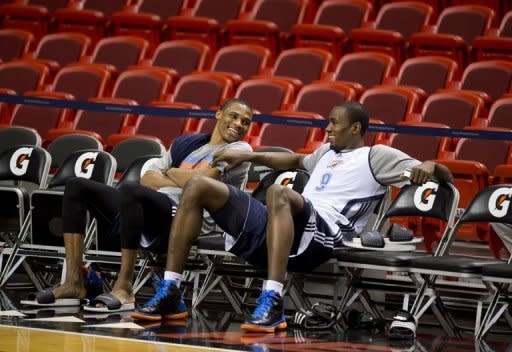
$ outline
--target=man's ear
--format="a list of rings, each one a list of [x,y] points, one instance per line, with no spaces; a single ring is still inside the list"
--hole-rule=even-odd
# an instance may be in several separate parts
[[[362,126],[360,122],[354,122],[352,126],[352,130],[353,134],[361,134],[361,130]]]
[[[217,110],[215,114],[215,118],[218,120],[220,119],[222,114],[222,110],[218,109],[220,110]]]

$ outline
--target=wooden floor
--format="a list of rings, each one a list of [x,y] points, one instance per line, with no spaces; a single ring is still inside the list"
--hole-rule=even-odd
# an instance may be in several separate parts
[[[182,345],[158,342],[147,342],[124,338],[107,337],[51,330],[9,326],[0,326],[0,352],[8,351],[27,352],[31,351],[38,352],[73,352],[77,351],[98,352],[106,351],[113,352],[164,352],[168,351],[187,352],[222,351],[223,349]]]

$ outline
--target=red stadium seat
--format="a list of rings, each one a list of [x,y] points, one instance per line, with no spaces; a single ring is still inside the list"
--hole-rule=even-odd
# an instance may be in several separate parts
[[[84,0],[73,4],[67,8],[57,10],[55,14],[57,30],[59,32],[78,32],[88,35],[91,39],[93,45],[106,35],[106,31],[109,24],[109,18],[115,12],[123,10],[131,2],[128,0]]]
[[[370,2],[363,0],[326,0],[321,3],[318,9],[314,20],[312,24],[306,23],[296,24],[292,27],[291,34],[291,45],[294,47],[314,47],[330,51],[336,60],[340,59],[347,49],[347,37],[353,29],[361,27],[368,20],[373,7]]]
[[[176,16],[170,17],[167,21],[167,35],[169,39],[192,39],[201,41],[209,45],[210,49],[214,52],[221,46],[220,38],[221,30],[225,25],[227,21],[235,19],[239,16],[243,0],[224,0],[220,7],[218,0],[198,0],[196,4],[187,14],[187,16]]]
[[[117,35],[130,35],[142,37],[149,42],[151,52],[161,42],[161,32],[168,17],[173,16],[177,16],[181,13],[185,0],[142,0],[128,9],[114,13],[110,18],[114,34]]]
[[[510,11],[503,17],[499,29],[489,29],[485,36],[479,36],[474,39],[472,48],[473,48],[472,57],[474,61],[479,61],[493,59],[512,59],[512,11]]]
[[[408,47],[407,41],[412,34],[420,31],[422,27],[428,24],[433,11],[431,7],[425,3],[414,1],[406,1],[386,4],[381,8],[375,21],[366,27],[354,29],[350,35],[352,42],[354,52],[367,51],[377,51],[392,55],[398,64],[405,60]]]
[[[172,82],[172,77],[167,73],[156,68],[135,68],[123,72],[118,78],[113,89],[112,97],[118,98],[131,99],[142,105],[146,105],[155,100],[165,100],[169,92]]]
[[[49,74],[49,71],[46,65],[35,62],[16,61],[2,64],[0,64],[0,87],[13,90],[19,95],[31,90],[42,90]]]
[[[56,33],[43,36],[34,52],[28,53],[23,57],[26,60],[35,60],[48,66],[52,72],[56,72],[59,68],[71,63],[79,61],[82,56],[86,55],[91,40],[86,36],[79,33]]]
[[[23,30],[11,29],[0,29],[0,58],[1,62],[6,62],[10,61],[14,59],[20,58],[26,53],[27,53],[33,40],[33,35],[29,32]]]
[[[472,43],[474,38],[482,35],[489,29],[494,17],[494,11],[484,6],[470,5],[463,5],[445,8],[440,15],[436,26],[426,28],[424,32],[415,34],[410,38],[413,54],[414,56],[437,55],[447,56],[454,59],[462,70],[466,65],[468,60],[468,53],[469,47]]]
[[[78,100],[87,100],[94,97],[101,97],[110,95],[112,87],[110,71],[97,66],[85,65],[72,65],[74,66],[64,67],[58,72],[52,84],[49,88],[50,91],[59,92],[63,92],[71,94]]]
[[[129,36],[120,36],[116,37],[110,37],[101,39],[97,44],[91,56],[82,58],[81,63],[87,63],[98,64],[108,68],[115,74],[119,74],[130,66],[137,65],[145,56],[148,46],[148,42],[145,40],[137,37]]]
[[[226,25],[227,40],[229,44],[236,44],[241,43],[262,45],[270,49],[274,56],[282,49],[285,37],[283,33],[289,33],[293,25],[299,23],[303,23],[307,8],[308,1],[302,0],[258,0],[255,4],[252,10],[246,19],[234,20],[228,21]]]
[[[503,128],[512,129],[512,97],[506,97],[498,100],[492,105],[488,115],[487,124],[490,127],[499,127]]]
[[[355,53],[344,55],[339,62],[333,75],[327,78],[337,81],[341,81],[348,84],[352,84],[354,88],[360,94],[366,89],[381,84],[395,73],[395,60],[390,56],[382,53],[364,52],[359,53]]]
[[[359,100],[365,107],[371,117],[382,121],[386,124],[396,124],[405,120],[406,116],[418,110],[419,97],[415,93],[409,89],[401,87],[384,86],[369,89],[364,93]]]

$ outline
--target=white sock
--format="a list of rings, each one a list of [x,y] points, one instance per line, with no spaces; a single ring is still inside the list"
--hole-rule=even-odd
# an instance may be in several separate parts
[[[283,288],[283,283],[271,280],[265,280],[263,284],[263,290],[271,290],[277,293],[281,296],[282,296]]]
[[[170,271],[165,271],[164,276],[164,280],[172,280],[176,282],[176,285],[179,289],[182,278],[182,274]]]

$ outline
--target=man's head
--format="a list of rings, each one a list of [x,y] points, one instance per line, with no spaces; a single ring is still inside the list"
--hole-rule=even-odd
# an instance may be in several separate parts
[[[243,100],[234,98],[228,100],[217,110],[216,115],[217,122],[213,134],[212,139],[217,135],[224,142],[231,143],[242,139],[248,130],[252,119],[252,110],[249,104]]]
[[[331,144],[331,148],[335,150],[350,149],[362,146],[364,143],[363,136],[368,127],[369,121],[368,111],[359,103],[355,101],[345,101],[335,106],[331,111],[329,115],[329,123],[325,130],[328,134],[328,140]]]

